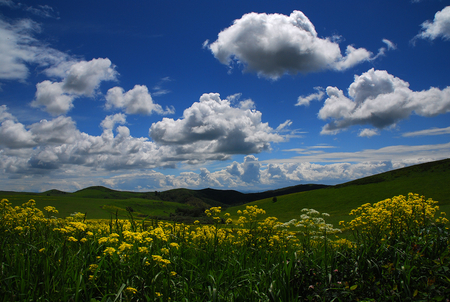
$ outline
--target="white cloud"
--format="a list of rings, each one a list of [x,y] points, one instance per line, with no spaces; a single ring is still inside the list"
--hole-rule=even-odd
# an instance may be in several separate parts
[[[333,120],[323,127],[321,134],[335,134],[340,131],[354,125],[363,125],[368,124],[380,129],[394,125],[401,120],[406,118],[414,112],[420,116],[430,117],[446,113],[450,111],[450,86],[442,90],[433,87],[428,90],[416,92],[409,89],[409,83],[391,75],[385,71],[371,69],[360,76],[355,76],[355,80],[350,86],[348,90],[349,97],[346,97],[342,91],[335,87],[327,87],[326,91],[328,96],[318,115],[321,120]]]
[[[37,91],[36,89],[35,100],[31,104],[31,106],[36,107],[44,107],[45,111],[53,115],[65,114],[73,108],[73,101],[77,96],[73,94],[68,94],[64,92],[63,87],[63,83],[56,82],[52,82],[48,80],[44,81],[36,85]]]
[[[445,127],[447,128],[434,128],[417,131],[404,133],[403,132],[402,136],[405,137],[426,136],[450,134],[450,127]]]
[[[65,114],[72,108],[74,99],[83,96],[93,97],[101,82],[104,81],[111,81],[116,80],[117,73],[109,59],[98,58],[90,61],[82,61],[72,64],[68,69],[62,82],[53,82],[46,80],[36,85],[37,89],[35,99],[31,104],[34,107],[43,107],[43,109],[53,115]],[[53,71],[55,74],[60,72]]]
[[[436,12],[433,22],[427,21],[422,24],[423,31],[418,34],[414,39],[420,38],[433,40],[439,37],[441,37],[446,40],[450,40],[450,6],[446,6],[443,10]]]
[[[363,128],[365,129],[363,129],[359,132],[358,136],[363,137],[373,137],[371,136],[379,135],[379,132],[375,129]]]
[[[149,92],[147,87],[143,85],[135,85],[134,88],[124,93],[124,89],[120,87],[114,87],[108,90],[106,97],[106,108],[110,109],[114,107],[124,109],[127,114],[136,114],[149,115],[155,112],[159,114],[173,114],[175,110],[168,108],[164,111],[160,105],[154,103],[152,98]]]
[[[300,11],[294,11],[288,16],[280,14],[251,13],[243,15],[240,19],[234,21],[232,25],[219,33],[216,41],[211,44],[205,41],[204,47],[208,47],[216,58],[223,64],[231,66],[235,62],[243,65],[250,71],[254,71],[261,76],[276,79],[287,73],[291,74],[315,72],[324,69],[344,70],[362,62],[374,59],[372,53],[363,48],[347,47],[345,56],[342,55],[338,44],[331,38],[319,38],[314,26],[308,18]]]
[[[388,50],[393,50],[397,49],[397,47],[394,43],[387,39],[382,39],[382,42],[386,44],[388,48]]]
[[[309,152],[304,149],[297,149],[285,150],[299,153],[300,156],[294,157],[288,159],[270,160],[264,161],[267,163],[299,163],[310,162],[321,163],[328,162],[332,163],[339,162],[359,162],[380,161],[407,162],[416,163],[447,158],[450,151],[450,143],[444,143],[446,144],[424,145],[411,146],[405,145],[397,145],[385,147],[378,149],[367,149],[355,152]]]
[[[126,115],[122,113],[107,116],[99,125],[104,129],[100,136],[89,135],[78,130],[74,121],[69,117],[60,116],[51,120],[44,120],[27,126],[17,121],[15,117],[9,113],[6,106],[0,106],[0,150],[1,170],[11,177],[28,177],[25,175],[58,175],[64,171],[76,169],[89,168],[100,171],[122,171],[126,170],[174,167],[178,164],[199,164],[214,160],[228,159],[233,154],[246,154],[270,149],[270,143],[284,140],[285,139],[265,123],[261,123],[261,113],[253,109],[242,109],[239,103],[236,108],[231,106],[229,100],[221,100],[218,94],[204,94],[199,101],[186,110],[182,120],[165,119],[152,125],[152,131],[165,131],[154,142],[144,138],[133,137],[126,125]],[[242,178],[249,182],[257,180],[257,164],[252,163],[252,155],[243,166]],[[209,177],[205,170],[201,176],[204,183]],[[164,129],[162,122],[170,126]]]
[[[22,19],[12,24],[0,19],[0,66],[3,66],[0,70],[0,80],[25,80],[29,74],[29,69],[28,65],[35,64],[45,70],[72,60],[68,55],[57,50],[51,48],[38,41],[33,35],[41,30],[39,24],[29,19]]]
[[[102,81],[112,81],[116,80],[117,73],[114,66],[108,58],[99,58],[97,59],[93,59],[89,61],[81,61],[72,65],[68,71],[63,83],[63,90],[68,93],[72,93],[77,95],[92,96]]]
[[[194,103],[191,107],[185,110],[182,118],[177,120],[166,118],[156,123],[152,124],[149,134],[154,141],[159,144],[175,146],[179,146],[178,151],[181,154],[193,153],[204,154],[243,154],[258,153],[264,150],[270,149],[270,142],[279,142],[284,140],[283,137],[276,133],[268,124],[261,121],[261,112],[252,109],[248,109],[248,104],[240,108],[232,107],[230,101],[226,99],[221,100],[219,94],[215,93],[201,95],[199,102]]]
[[[315,100],[319,101],[322,100],[325,95],[325,92],[323,88],[321,87],[315,87],[314,89],[318,92],[309,95],[307,96],[302,96],[298,97],[297,104],[296,102],[295,106],[309,106],[310,102]]]

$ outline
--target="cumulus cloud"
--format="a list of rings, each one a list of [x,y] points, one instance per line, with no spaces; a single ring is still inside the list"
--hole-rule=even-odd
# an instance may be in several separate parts
[[[276,79],[287,73],[292,74],[313,72],[325,69],[344,70],[362,62],[374,59],[373,54],[364,48],[356,48],[350,45],[346,49],[345,55],[341,54],[340,46],[332,38],[320,38],[310,20],[300,11],[294,11],[288,16],[280,14],[251,13],[243,15],[240,19],[234,21],[232,25],[219,33],[216,41],[210,44],[207,40],[203,46],[209,48],[215,57],[223,64],[230,66],[235,62],[244,65],[247,69],[267,78]]]
[[[79,131],[71,117],[59,116],[50,120],[45,120],[29,125],[22,124],[9,112],[6,106],[0,106],[0,170],[12,177],[22,177],[41,174],[56,175],[62,171],[86,168],[107,171],[121,171],[133,169],[147,169],[169,167],[174,167],[178,164],[199,164],[214,160],[229,159],[232,154],[246,154],[270,149],[270,143],[282,141],[283,137],[265,123],[261,123],[261,114],[246,102],[245,106],[232,107],[228,100],[221,100],[218,94],[204,94],[199,101],[186,110],[182,119],[176,120],[164,118],[162,122],[154,123],[149,132],[156,138],[153,142],[146,138],[132,136],[126,124],[126,115],[122,113],[106,116],[100,125],[104,131],[98,136],[90,135]],[[248,182],[257,181],[259,164],[254,162],[251,155],[242,166],[241,178]],[[210,178],[205,170],[200,176],[202,183]]]
[[[23,124],[17,121],[17,119],[7,111],[7,107],[3,104],[0,108],[0,145],[5,148],[14,149],[32,148],[37,146],[50,144],[57,145],[67,143],[75,143],[79,136],[79,132],[76,128],[74,121],[69,117],[62,117],[62,116],[50,121],[42,120],[27,127]]]
[[[72,108],[74,99],[83,96],[92,97],[102,81],[111,81],[116,80],[117,73],[114,68],[110,60],[106,58],[100,58],[89,61],[82,61],[72,64],[68,69],[62,82],[54,82],[46,80],[36,85],[37,90],[35,96],[35,100],[30,104],[34,107],[43,107],[43,109],[53,115],[65,114]]]
[[[413,40],[420,38],[433,40],[439,37],[441,37],[446,40],[450,40],[450,5],[441,10],[436,13],[433,21],[426,21],[421,25],[423,30],[416,36]]]
[[[243,154],[258,153],[264,150],[270,149],[270,142],[278,142],[283,141],[283,137],[276,133],[268,124],[261,121],[261,112],[249,108],[248,100],[243,102],[245,102],[245,106],[232,107],[228,99],[220,100],[220,95],[216,93],[210,93],[201,95],[199,102],[195,102],[192,106],[184,111],[183,117],[177,120],[166,118],[152,125],[149,132],[150,137],[158,144],[166,145],[179,146],[178,152],[183,153],[197,153],[208,154],[212,153],[221,154]]]
[[[124,93],[124,89],[120,87],[115,87],[108,90],[106,97],[106,109],[117,108],[124,109],[127,114],[136,114],[149,115],[155,112],[159,114],[173,114],[174,112],[173,108],[168,108],[167,107],[165,111],[160,105],[154,103],[150,93],[149,92],[147,87],[143,85],[135,85],[134,88]]]
[[[398,78],[382,70],[377,70],[371,69],[359,76],[355,75],[355,81],[349,86],[348,93],[348,97],[344,95],[343,91],[335,87],[327,87],[326,92],[328,96],[318,114],[319,118],[323,120],[332,120],[323,127],[321,134],[335,134],[342,130],[354,125],[371,125],[378,129],[389,127],[410,116],[413,112],[421,116],[430,117],[446,113],[450,111],[450,86],[442,90],[433,87],[428,90],[420,91],[413,91],[409,89],[409,83]]]

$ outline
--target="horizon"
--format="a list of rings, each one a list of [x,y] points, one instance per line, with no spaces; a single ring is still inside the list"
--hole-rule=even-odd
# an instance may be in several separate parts
[[[71,3],[53,0],[31,1],[0,0],[0,172],[0,191],[43,192],[54,189],[69,193],[93,186],[103,186],[117,191],[148,192],[184,188],[198,190],[207,188],[245,192],[261,192],[303,184],[335,185],[413,165],[448,158],[450,153],[450,56],[450,7],[439,1],[419,1],[363,2],[353,0],[340,3],[331,0],[299,1],[193,2],[154,3],[143,1],[111,4],[103,0],[93,3],[83,0]]]

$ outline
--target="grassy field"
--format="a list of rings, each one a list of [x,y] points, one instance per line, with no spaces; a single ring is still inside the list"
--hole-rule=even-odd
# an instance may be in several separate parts
[[[100,196],[90,195],[97,198],[75,195],[46,196],[45,194],[2,194],[0,198],[4,198],[9,200],[13,206],[17,206],[31,199],[35,199],[37,208],[42,209],[46,206],[52,206],[58,209],[59,213],[54,215],[62,218],[70,216],[71,213],[80,212],[86,214],[88,219],[109,219],[113,213],[114,217],[117,209],[119,218],[127,218],[127,213],[126,208],[130,207],[134,210],[133,214],[137,216],[140,214],[154,216],[164,216],[169,217],[170,213],[175,213],[176,208],[191,208],[190,206],[174,202],[155,200],[149,200],[140,198],[118,199],[105,199]]]
[[[205,214],[216,223],[188,225],[160,221],[156,224],[143,224],[131,219],[85,220],[82,214],[63,219],[51,218],[58,211],[52,207],[45,207],[43,212],[36,208],[33,201],[14,208],[5,198],[0,204],[0,301],[184,301],[278,301],[444,301],[450,294],[450,258],[448,221],[433,202],[412,194],[406,197],[398,196],[375,205],[356,208],[354,219],[340,226],[354,234],[343,239],[337,229],[327,223],[329,216],[311,209],[301,210],[299,221],[282,224],[271,218],[261,219],[266,213],[257,206],[247,205],[239,215],[237,222],[230,225],[220,224],[224,219],[228,224],[231,218],[218,207],[208,209]]]

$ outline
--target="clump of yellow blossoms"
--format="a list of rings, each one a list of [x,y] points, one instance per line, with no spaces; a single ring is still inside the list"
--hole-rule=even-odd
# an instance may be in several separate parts
[[[407,197],[402,195],[392,197],[373,204],[367,203],[351,211],[350,215],[357,216],[347,224],[342,221],[339,224],[360,234],[364,234],[378,239],[407,235],[418,235],[420,231],[423,227],[432,223],[441,223],[446,224],[449,220],[444,217],[446,213],[441,213],[441,217],[434,218],[439,209],[437,205],[437,201],[432,200],[431,198],[427,199],[423,196],[417,194],[409,193]]]

